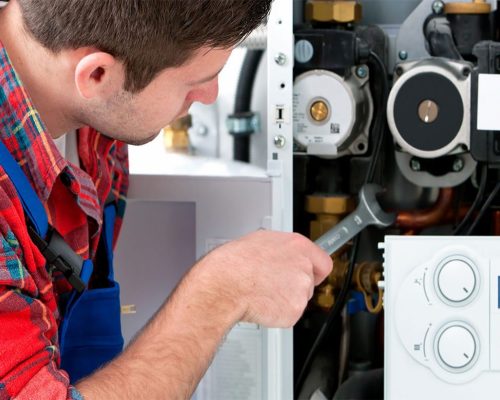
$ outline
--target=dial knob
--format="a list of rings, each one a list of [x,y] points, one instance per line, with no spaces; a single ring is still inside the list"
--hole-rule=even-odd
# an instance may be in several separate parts
[[[457,303],[463,302],[469,299],[473,294],[477,284],[476,275],[474,270],[469,263],[460,259],[453,259],[445,263],[438,272],[437,281],[437,288],[444,298],[450,302]]]
[[[438,355],[442,362],[448,367],[454,369],[461,369],[467,367],[474,359],[477,349],[477,344],[473,333],[466,327],[462,325],[451,325],[442,331],[438,337],[437,346]]]

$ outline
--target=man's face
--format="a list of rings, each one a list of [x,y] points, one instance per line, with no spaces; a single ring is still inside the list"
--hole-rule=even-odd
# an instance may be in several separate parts
[[[200,102],[206,104],[214,103],[218,94],[218,74],[225,64],[231,53],[231,49],[221,49],[205,48],[197,51],[191,59],[181,66],[164,70],[143,90],[133,94],[123,90],[100,104],[85,109],[79,119],[101,132],[107,136],[135,145],[147,143],[155,138],[160,130],[171,122],[182,116],[186,115],[193,102]]]

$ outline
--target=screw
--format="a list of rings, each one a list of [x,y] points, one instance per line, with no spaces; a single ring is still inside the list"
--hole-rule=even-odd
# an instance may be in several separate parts
[[[401,50],[399,53],[399,58],[402,60],[406,60],[408,57],[408,52],[404,50]]]
[[[398,66],[395,71],[395,73],[397,76],[401,76],[403,73],[403,68],[402,68],[399,66]]]
[[[420,171],[421,169],[421,165],[419,161],[417,159],[413,158],[412,158],[410,162],[410,166],[413,171]]]
[[[468,77],[469,76],[471,72],[469,68],[464,68],[462,71],[462,73],[464,77]]]
[[[282,148],[285,146],[286,142],[286,141],[285,137],[281,135],[278,135],[274,137],[274,143],[277,148]]]
[[[275,57],[274,59],[277,64],[282,66],[286,63],[287,59],[286,55],[283,53],[278,53]]]
[[[443,13],[444,9],[444,4],[442,1],[438,0],[439,1],[435,1],[432,5],[432,10],[434,14],[439,15]]]
[[[453,163],[453,167],[452,167],[454,172],[459,172],[463,170],[464,166],[464,162],[462,158],[456,158]]]
[[[200,136],[206,136],[208,133],[208,129],[206,125],[200,125],[196,130],[197,135]]]
[[[361,79],[363,79],[367,77],[368,76],[368,72],[366,68],[362,66],[356,69],[356,75]]]

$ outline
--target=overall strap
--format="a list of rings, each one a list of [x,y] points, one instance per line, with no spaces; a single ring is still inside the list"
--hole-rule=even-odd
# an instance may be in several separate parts
[[[103,230],[103,239],[108,265],[108,278],[109,282],[114,282],[113,253],[113,243],[114,231],[116,216],[116,205],[112,203],[106,205],[104,209]]]
[[[90,265],[84,264],[83,260],[74,251],[64,240],[55,229],[49,226],[47,216],[43,205],[28,180],[26,176],[4,144],[0,140],[0,164],[8,175],[14,186],[21,201],[22,206],[28,220],[28,231],[33,241],[45,258],[48,265],[62,272],[71,285],[79,292],[84,291],[89,280],[92,269]]]
[[[29,220],[38,234],[43,238],[45,238],[47,234],[49,225],[45,210],[37,195],[31,186],[24,173],[3,143],[0,140],[0,163],[12,182],[17,192],[22,204],[24,210]]]

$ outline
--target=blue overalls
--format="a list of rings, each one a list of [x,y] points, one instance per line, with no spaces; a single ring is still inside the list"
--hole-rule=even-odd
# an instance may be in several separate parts
[[[63,316],[59,329],[59,339],[61,358],[61,368],[67,371],[73,383],[88,375],[120,353],[123,347],[120,318],[119,284],[114,280],[112,244],[116,209],[114,204],[107,205],[104,210],[103,227],[99,245],[98,254],[103,254],[101,268],[107,268],[106,280],[99,288],[91,289],[87,288],[93,269],[92,260],[83,260],[72,250],[55,230],[49,226],[44,207],[21,169],[3,143],[0,142],[0,163],[13,183],[20,198],[29,224],[28,229],[33,241],[45,257],[49,271],[57,270],[61,272],[73,287],[72,292],[58,305]]]

